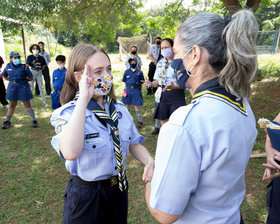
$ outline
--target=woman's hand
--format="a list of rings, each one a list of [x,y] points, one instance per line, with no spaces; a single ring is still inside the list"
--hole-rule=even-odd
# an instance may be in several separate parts
[[[150,182],[153,176],[154,168],[154,160],[152,159],[150,159],[147,163],[144,168],[143,177],[142,175],[142,180],[146,182]]]
[[[276,163],[276,161],[274,160],[280,161],[280,152],[273,148],[270,141],[269,137],[267,136],[265,147],[266,151],[267,158],[267,162],[262,164],[262,166],[264,166],[266,168],[262,180],[272,179],[276,177],[280,176],[280,165]],[[277,171],[275,174],[274,170],[278,170]]]
[[[175,84],[172,82],[166,86],[165,87],[163,90],[163,92],[167,90],[182,89],[179,85]]]
[[[147,78],[143,84],[148,88],[152,87],[152,82],[149,80]]]
[[[85,69],[84,69],[83,73],[79,82],[79,91],[80,97],[85,98],[89,101],[93,96],[94,92],[94,88],[93,81],[91,77],[89,77],[89,70],[88,65],[85,65]]]

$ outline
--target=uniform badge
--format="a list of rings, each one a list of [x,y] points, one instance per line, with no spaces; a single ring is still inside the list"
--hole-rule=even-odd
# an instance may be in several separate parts
[[[122,114],[119,110],[118,112],[118,119],[121,119],[122,118]]]
[[[56,134],[59,134],[62,130],[62,128],[65,124],[66,126],[67,121],[65,120],[60,120],[56,122],[55,126],[55,130]]]

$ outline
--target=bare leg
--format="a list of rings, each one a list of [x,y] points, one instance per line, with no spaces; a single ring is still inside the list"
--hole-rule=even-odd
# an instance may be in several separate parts
[[[15,110],[17,103],[17,101],[10,101],[10,102],[7,114],[8,116],[12,116]]]

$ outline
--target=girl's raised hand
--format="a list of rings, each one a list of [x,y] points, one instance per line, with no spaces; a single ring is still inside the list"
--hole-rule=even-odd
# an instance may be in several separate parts
[[[85,68],[81,77],[79,84],[79,91],[80,97],[84,97],[89,101],[92,97],[94,93],[94,87],[92,78],[89,76],[90,72],[90,69],[88,65],[85,65]]]

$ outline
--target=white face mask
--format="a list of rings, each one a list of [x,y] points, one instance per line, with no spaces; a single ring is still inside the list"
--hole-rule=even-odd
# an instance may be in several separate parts
[[[64,67],[63,63],[62,65],[61,63],[59,66],[58,64],[58,69],[62,70]]]
[[[31,51],[34,53],[32,54],[36,54],[35,55],[39,53],[39,50],[35,49]]]

